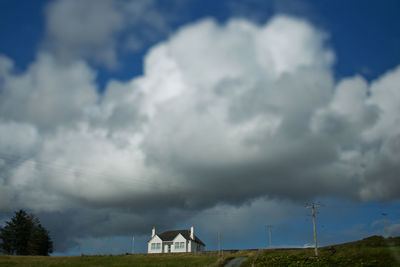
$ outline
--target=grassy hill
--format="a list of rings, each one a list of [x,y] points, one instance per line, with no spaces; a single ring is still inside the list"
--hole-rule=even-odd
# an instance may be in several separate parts
[[[183,254],[147,255],[89,256],[55,257],[29,256],[0,256],[0,266],[108,266],[214,266],[221,266],[230,259],[234,257],[248,257],[247,261],[242,264],[242,266],[262,266],[386,266],[400,266],[400,237],[385,239],[379,236],[373,236],[359,241],[331,246],[323,247],[319,249],[319,257],[314,257],[314,249],[283,249],[261,250],[224,251],[225,256],[221,258],[214,253],[210,252],[203,255]]]
[[[251,266],[253,262],[255,266],[372,266],[400,266],[400,238],[384,238],[380,236],[373,236],[359,241],[319,248],[319,257],[314,257],[314,249],[287,249],[265,250],[254,252],[250,255],[248,259],[242,266]]]

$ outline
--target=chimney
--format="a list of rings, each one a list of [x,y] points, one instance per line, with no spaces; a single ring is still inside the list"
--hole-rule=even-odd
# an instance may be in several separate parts
[[[194,226],[192,225],[190,229],[190,237],[193,241],[195,239],[194,236]]]
[[[155,230],[155,225],[152,229],[152,239],[154,237],[156,233]]]

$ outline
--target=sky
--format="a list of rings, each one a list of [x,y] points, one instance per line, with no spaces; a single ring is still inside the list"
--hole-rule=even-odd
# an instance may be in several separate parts
[[[267,246],[266,225],[272,225],[272,246],[277,247],[303,247],[313,243],[312,220],[307,204],[321,202],[316,219],[319,245],[340,243],[383,234],[383,213],[387,213],[387,235],[400,236],[400,86],[400,3],[396,0],[347,1],[275,0],[222,1],[200,0],[39,0],[0,0],[0,223],[7,221],[17,209],[23,209],[36,214],[52,236],[56,255],[97,254],[118,254],[131,251],[131,239],[135,235],[135,252],[145,253],[153,225],[158,233],[166,230],[195,228],[195,232],[209,250],[217,250],[217,236],[220,231],[223,249],[263,248]]]

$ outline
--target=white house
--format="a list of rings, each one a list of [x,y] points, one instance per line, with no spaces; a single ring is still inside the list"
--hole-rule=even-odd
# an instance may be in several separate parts
[[[196,252],[200,252],[205,250],[205,245],[194,233],[194,228],[193,226],[188,230],[174,230],[166,231],[160,234],[156,234],[155,226],[152,230],[152,236],[148,243],[148,254],[159,253],[173,253]]]

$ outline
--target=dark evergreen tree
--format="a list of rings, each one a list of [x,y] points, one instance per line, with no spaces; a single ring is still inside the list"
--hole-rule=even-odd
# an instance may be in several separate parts
[[[48,255],[53,252],[52,242],[49,234],[47,230],[41,226],[39,219],[34,214],[28,214],[23,210],[18,210],[12,219],[6,222],[6,225],[0,229],[0,238],[2,241],[1,248],[3,252],[13,255]]]
[[[46,256],[53,252],[53,245],[48,232],[46,229],[42,227],[40,223],[32,230],[28,243],[28,247],[27,249],[29,255],[44,255]]]

